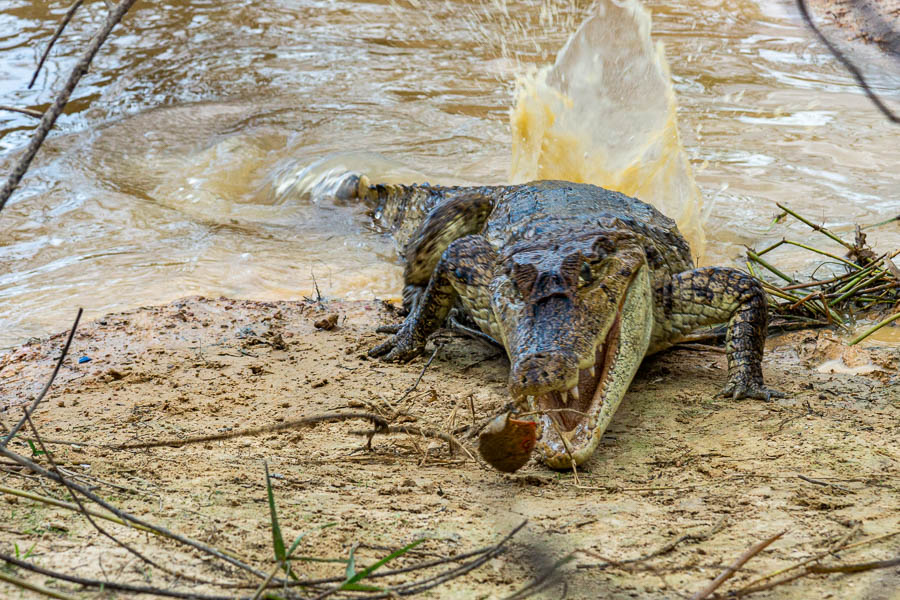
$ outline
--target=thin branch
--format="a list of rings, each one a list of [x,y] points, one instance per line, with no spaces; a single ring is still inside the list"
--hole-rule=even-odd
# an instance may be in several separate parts
[[[27,115],[39,119],[43,116],[42,112],[32,109],[15,107],[6,105],[0,105],[0,110],[4,111],[15,112]]]
[[[134,594],[147,594],[187,600],[250,600],[249,597],[236,597],[232,595],[217,596],[200,594],[196,592],[180,592],[147,586],[141,586],[84,578],[46,569],[0,552],[0,560],[20,568],[49,577],[93,588],[126,592]]]
[[[123,0],[109,13],[103,26],[95,35],[87,48],[72,70],[62,90],[57,96],[52,104],[44,114],[27,147],[13,168],[11,173],[0,189],[0,212],[4,208],[9,198],[18,185],[54,124],[66,105],[74,89],[88,68],[97,52],[115,26],[129,10],[136,0]]]
[[[38,431],[31,418],[27,417],[28,423],[41,449],[54,471],[59,476],[59,481],[63,484],[78,506],[79,510],[97,531],[142,561],[176,578],[182,578],[195,583],[216,585],[220,582],[206,580],[172,570],[167,567],[156,562],[128,544],[118,539],[99,525],[92,517],[75,492],[70,481],[65,478],[41,439]]]
[[[201,542],[195,541],[143,520],[123,511],[107,502],[86,488],[74,482],[70,482],[71,487],[120,518],[153,530],[164,536],[185,544],[205,553],[225,561],[264,580],[267,574],[243,562]],[[57,474],[47,470],[30,460],[0,445],[0,456],[4,456],[31,470],[38,475],[62,484],[61,478]]]
[[[23,498],[69,510],[76,511],[80,510],[76,504],[62,501],[49,497],[36,494],[22,490],[0,486],[0,493],[3,493]],[[139,525],[127,522],[114,516],[108,515],[89,509],[87,512],[93,516],[99,518],[121,525],[156,534],[157,532]]]
[[[828,550],[815,555],[800,562],[770,573],[749,582],[743,587],[733,593],[738,597],[769,589],[773,587],[806,575],[805,569],[798,575],[761,585],[757,584],[791,571],[805,567],[811,563],[818,561],[830,555],[869,545],[875,542],[890,538],[900,534],[900,530],[890,533],[872,538],[848,545],[850,537],[846,535],[844,540]]]
[[[48,391],[59,371],[66,356],[83,312],[83,308],[79,308],[76,317],[61,354],[53,371],[50,378],[40,393],[26,410],[24,415],[0,443],[0,448],[5,448],[7,445],[30,417]]]
[[[690,600],[702,600],[708,597],[720,586],[747,562],[771,544],[783,536],[786,530],[778,533],[754,545],[741,555],[733,565],[727,568],[705,588],[693,596]]]
[[[479,567],[504,551],[506,543],[522,529],[527,523],[527,519],[514,528],[495,545],[485,549],[477,558],[427,579],[385,588],[383,593],[369,596],[365,596],[366,600],[375,600],[383,598],[393,598],[398,595],[403,596],[414,595],[435,587],[447,581],[457,578]],[[376,577],[378,573],[373,573],[370,577]]]
[[[83,2],[83,0],[75,0],[75,1],[64,16],[62,20],[58,25],[55,31],[41,57],[30,81],[27,88],[31,89],[35,83],[41,69],[52,48],[76,12]]]
[[[439,439],[446,442],[452,447],[463,451],[475,462],[481,464],[480,462],[467,447],[454,436],[448,433],[427,429],[412,425],[396,425],[392,426],[387,426],[383,428],[365,431],[352,431],[351,434],[371,437],[377,434],[383,434],[387,435],[399,433],[410,435],[415,435],[428,438]]]
[[[415,390],[423,378],[426,371],[437,355],[439,351],[443,348],[443,344],[437,344],[432,354],[424,366],[414,384],[405,391],[397,401],[398,403],[403,401],[406,398]]]
[[[72,596],[61,593],[16,577],[10,574],[7,574],[0,571],[0,581],[4,581],[18,588],[35,592],[42,595],[60,600],[77,600]]]
[[[801,474],[797,474],[798,478],[805,481],[813,484],[822,486],[827,487],[833,487],[842,491],[847,492],[853,492],[848,488],[846,488],[833,483],[828,482],[819,480],[805,476]]]
[[[393,570],[376,571],[367,576],[367,579],[384,578],[421,570],[450,563],[463,563],[459,566],[434,577],[440,577],[451,572],[456,572],[458,576],[473,569],[484,562],[483,557],[488,555],[488,559],[499,554],[505,544],[524,527],[528,521],[524,521],[515,528],[496,544],[463,553]],[[346,581],[346,575],[316,579],[308,579],[278,583],[270,583],[269,588],[286,586],[291,587],[302,586],[306,587],[323,585],[333,583],[342,583]],[[419,586],[434,579],[430,578],[426,580],[407,583],[402,586]],[[396,590],[401,586],[397,586],[389,589]],[[475,557],[470,562],[465,560]],[[457,572],[462,568],[463,572]],[[476,561],[480,561],[476,566]]]
[[[552,585],[560,583],[559,571],[561,567],[573,560],[578,551],[576,550],[555,561],[552,565],[542,570],[530,583],[513,594],[504,598],[503,600],[523,600],[545,590]],[[566,585],[563,580],[563,585]]]
[[[806,569],[812,573],[822,574],[829,573],[855,573],[878,569],[887,568],[900,565],[900,557],[889,560],[871,562],[828,566],[824,565],[811,565]]]
[[[168,446],[179,446],[213,441],[217,441],[275,432],[308,426],[323,422],[339,421],[355,419],[365,419],[371,421],[379,430],[388,427],[388,422],[384,418],[374,413],[366,412],[345,412],[343,413],[328,413],[287,421],[272,425],[237,431],[178,439],[171,439],[106,446],[110,448],[124,450],[129,449],[152,448]]]

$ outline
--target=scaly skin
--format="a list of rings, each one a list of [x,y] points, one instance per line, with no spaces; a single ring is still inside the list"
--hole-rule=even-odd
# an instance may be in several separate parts
[[[482,455],[501,470],[516,469],[528,459],[521,450],[536,445],[545,463],[556,469],[584,462],[592,455],[644,356],[675,344],[698,327],[727,322],[728,379],[723,393],[735,399],[745,397],[765,399],[778,394],[764,387],[761,366],[767,319],[765,293],[755,279],[734,269],[713,267],[694,269],[688,245],[671,220],[641,201],[591,185],[546,180],[517,186],[453,188],[424,185],[372,185],[363,177],[357,181],[356,195],[370,207],[375,222],[391,232],[405,261],[404,305],[409,312],[405,322],[388,330],[394,335],[369,353],[389,361],[406,361],[421,353],[429,336],[444,324],[451,309],[457,306],[482,332],[504,346],[511,362],[509,390],[517,410],[532,414],[541,434],[533,445],[533,431],[512,418],[491,429],[481,440]]]

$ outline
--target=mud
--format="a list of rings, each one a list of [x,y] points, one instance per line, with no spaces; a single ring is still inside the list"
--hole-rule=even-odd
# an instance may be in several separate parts
[[[526,518],[529,524],[498,559],[425,595],[436,598],[502,598],[524,586],[549,563],[579,549],[544,596],[576,598],[670,598],[697,592],[754,543],[785,529],[786,533],[719,589],[735,590],[753,579],[829,549],[837,540],[853,543],[900,530],[900,361],[896,346],[845,347],[832,331],[797,332],[770,337],[765,363],[766,380],[788,396],[771,402],[717,398],[725,376],[725,356],[714,349],[675,349],[646,360],[594,458],[576,477],[532,462],[513,477],[491,471],[440,441],[407,435],[376,436],[369,451],[355,431],[369,427],[361,421],[320,424],[310,428],[176,447],[117,452],[102,445],[233,431],[348,408],[403,415],[397,421],[454,434],[473,447],[468,430],[504,407],[508,362],[494,347],[452,334],[439,333],[440,350],[422,376],[429,354],[404,366],[368,360],[364,352],[380,339],[373,326],[397,319],[392,306],[379,302],[256,302],[195,298],[113,314],[80,327],[62,371],[34,419],[44,437],[78,443],[54,444],[56,460],[118,506],[155,523],[230,551],[268,572],[273,562],[263,463],[268,462],[286,540],[308,531],[297,554],[319,558],[345,558],[356,543],[360,565],[387,553],[367,546],[398,547],[423,536],[430,539],[418,549],[445,556],[494,543]],[[147,567],[99,534],[76,514],[3,493],[0,503],[0,551],[13,554],[15,545],[42,566],[87,577],[203,591]],[[8,427],[45,383],[66,337],[64,332],[47,339],[33,340],[0,357],[0,418]],[[814,575],[754,596],[762,598],[898,598],[900,568],[847,575]],[[118,536],[170,566],[197,576],[223,580],[236,574],[172,544],[107,523]],[[893,558],[900,553],[899,535],[840,553],[827,562],[856,563]],[[0,485],[68,499],[65,494],[2,462]],[[308,577],[343,574],[343,564],[304,562],[296,570]],[[37,598],[0,582],[0,598]],[[73,586],[55,586],[81,598],[96,597]],[[17,570],[16,575],[42,584],[48,579]],[[660,550],[668,550],[646,560],[615,565]],[[12,448],[30,456],[28,445],[17,439]],[[423,558],[416,553],[397,562],[399,567]]]

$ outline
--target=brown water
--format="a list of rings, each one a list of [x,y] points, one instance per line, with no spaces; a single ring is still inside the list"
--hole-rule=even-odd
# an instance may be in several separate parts
[[[551,133],[555,141],[511,148],[510,114],[518,93],[542,86],[542,75],[528,73],[549,64],[591,10],[587,2],[443,1],[156,1],[141,1],[102,50],[24,183],[0,217],[0,347],[68,326],[78,305],[92,315],[197,293],[261,299],[314,295],[313,276],[323,295],[355,298],[396,297],[401,276],[389,241],[369,227],[359,208],[333,205],[322,193],[337,174],[351,168],[378,180],[505,184],[535,171],[542,176],[562,172],[589,179],[610,173],[590,127],[575,128],[576,139]],[[761,245],[785,236],[812,238],[802,226],[770,226],[779,200],[839,231],[849,233],[853,223],[874,223],[900,213],[900,128],[890,126],[869,104],[835,60],[808,35],[789,5],[769,1],[655,0],[645,4],[653,14],[653,37],[664,44],[671,71],[682,145],[640,159],[642,164],[680,164],[683,189],[665,210],[686,224],[706,217],[704,262],[734,263],[742,254],[742,244]],[[6,0],[0,8],[0,104],[44,108],[106,10],[100,1],[84,6],[58,45],[33,91],[24,90],[37,56],[69,2]],[[5,171],[26,139],[33,122],[26,116],[0,112],[0,167]],[[572,84],[592,77],[590,67],[562,67],[576,111],[616,108],[589,96],[599,88]],[[878,91],[897,103],[900,80],[876,61],[870,70]],[[869,230],[880,251],[900,247],[900,228],[896,223]],[[620,96],[620,106],[654,101],[651,123],[669,108],[660,93]],[[611,56],[619,41],[588,39],[586,56]],[[556,99],[545,104],[553,122],[579,124]],[[811,270],[808,255],[779,255],[778,260],[801,272]],[[521,133],[524,104],[520,94],[515,132]],[[634,68],[630,57],[620,56],[616,68]],[[603,143],[629,138],[612,130]],[[692,172],[700,191],[691,201]]]

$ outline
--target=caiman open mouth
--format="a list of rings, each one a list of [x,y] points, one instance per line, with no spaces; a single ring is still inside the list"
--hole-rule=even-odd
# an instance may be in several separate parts
[[[623,398],[649,345],[653,322],[650,283],[647,269],[641,267],[631,280],[617,310],[613,321],[604,337],[597,344],[594,351],[594,363],[579,369],[577,384],[567,389],[554,390],[525,398],[529,410],[538,413],[534,418],[540,426],[540,436],[536,446],[542,456],[543,462],[552,468],[565,469],[589,460]]]
[[[608,385],[610,369],[613,363],[619,345],[620,320],[617,315],[605,340],[596,347],[594,364],[579,370],[579,382],[569,390],[561,391],[553,391],[528,398],[529,405],[550,419],[544,425],[551,425],[564,439],[576,433],[577,426],[585,424],[590,431],[596,426],[595,419],[603,403]]]

